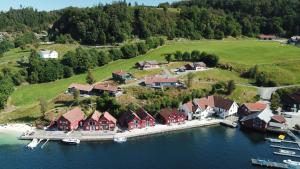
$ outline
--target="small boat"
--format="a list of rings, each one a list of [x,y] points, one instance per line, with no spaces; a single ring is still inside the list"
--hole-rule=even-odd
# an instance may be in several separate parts
[[[275,143],[281,143],[283,141],[276,139],[274,139],[270,138],[269,141]]]
[[[277,137],[281,140],[284,140],[285,139],[285,135],[280,135]]]
[[[279,153],[290,155],[294,155],[297,154],[293,151],[286,150],[280,149],[279,148]]]
[[[122,143],[127,141],[127,138],[125,137],[118,137],[114,138],[114,141],[118,143]]]
[[[39,143],[38,139],[34,138],[27,146],[28,148],[33,149],[39,144]]]
[[[80,140],[78,139],[73,138],[70,138],[66,139],[62,139],[62,143],[63,142],[67,144],[79,144],[80,142]]]
[[[289,159],[287,160],[283,160],[283,162],[292,166],[300,166],[300,162],[296,161],[293,161]]]

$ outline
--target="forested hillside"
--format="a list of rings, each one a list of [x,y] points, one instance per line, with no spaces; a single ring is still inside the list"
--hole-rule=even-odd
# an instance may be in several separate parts
[[[30,31],[39,32],[43,30],[47,30],[58,17],[58,13],[56,12],[41,12],[36,10],[32,8],[24,8],[20,9],[11,9],[7,12],[1,12],[0,15],[0,31],[3,32],[17,32],[15,31],[21,32]]]

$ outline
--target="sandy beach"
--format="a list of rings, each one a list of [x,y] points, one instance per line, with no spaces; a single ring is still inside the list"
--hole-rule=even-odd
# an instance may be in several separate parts
[[[34,127],[32,127],[26,124],[19,123],[16,123],[12,124],[1,124],[0,127],[0,133],[23,133],[27,131],[30,131],[34,129]]]

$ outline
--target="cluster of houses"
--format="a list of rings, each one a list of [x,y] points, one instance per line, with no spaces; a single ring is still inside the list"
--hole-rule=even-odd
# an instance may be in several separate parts
[[[167,125],[178,124],[184,123],[185,121],[196,120],[194,119],[201,120],[206,119],[213,116],[217,116],[221,118],[225,118],[229,116],[236,115],[238,110],[238,106],[236,102],[224,98],[220,96],[210,96],[196,99],[181,105],[178,109],[174,108],[165,108],[160,111],[155,118],[145,110],[146,109],[141,108],[135,111],[131,110],[122,113],[118,120],[107,112],[101,113],[95,110],[90,116],[86,117],[83,111],[78,107],[77,107],[62,115],[56,122],[59,130],[64,130],[68,131],[81,129],[86,131],[109,130],[114,131],[117,125],[121,128],[129,130],[142,128],[154,126],[158,123]]]

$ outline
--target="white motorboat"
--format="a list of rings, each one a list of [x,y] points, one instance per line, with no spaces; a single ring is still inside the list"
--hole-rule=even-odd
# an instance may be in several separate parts
[[[297,152],[287,150],[279,149],[279,153],[290,155],[295,155],[296,153]]]
[[[125,137],[118,137],[114,138],[114,141],[118,143],[122,143],[127,141],[127,138]]]
[[[281,143],[282,141],[278,139],[274,139],[270,138],[269,141],[275,143]]]
[[[293,161],[289,159],[287,160],[283,160],[283,162],[292,166],[300,166],[300,162],[296,161]]]
[[[27,146],[28,148],[33,149],[39,144],[39,143],[38,139],[34,138]]]
[[[62,139],[62,143],[63,142],[67,144],[79,144],[80,142],[80,140],[78,139],[72,138],[68,138],[66,139]]]

